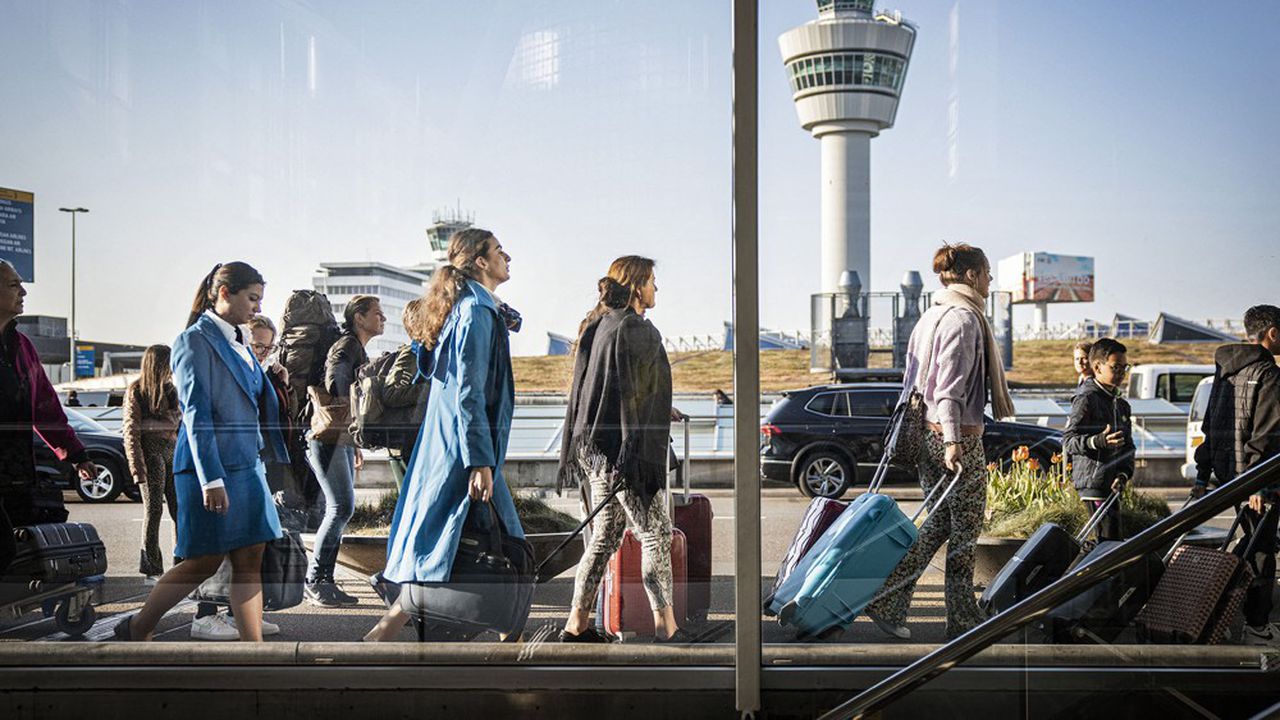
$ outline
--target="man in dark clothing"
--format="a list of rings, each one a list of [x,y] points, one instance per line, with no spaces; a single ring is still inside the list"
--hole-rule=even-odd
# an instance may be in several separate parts
[[[1081,383],[1073,400],[1071,413],[1063,438],[1064,451],[1071,455],[1072,476],[1075,487],[1091,515],[1101,507],[1112,492],[1118,492],[1133,474],[1135,465],[1135,448],[1132,438],[1131,411],[1128,402],[1120,395],[1124,380],[1129,370],[1126,347],[1114,339],[1104,338],[1091,345],[1088,364],[1093,374]],[[1098,525],[1099,540],[1122,540],[1120,503],[1114,503]]]
[[[1211,480],[1223,484],[1280,452],[1280,370],[1275,361],[1280,352],[1280,307],[1259,304],[1245,312],[1244,323],[1250,342],[1225,345],[1217,349],[1215,375],[1203,425],[1205,440],[1196,450],[1197,478],[1192,494],[1197,497],[1205,493]],[[1245,602],[1245,643],[1280,646],[1280,629],[1270,622],[1273,589],[1276,581],[1277,515],[1274,506],[1280,499],[1280,487],[1274,486],[1251,497],[1240,518],[1245,533],[1236,550],[1242,554],[1251,537],[1259,537],[1252,559],[1255,580],[1248,590]],[[1273,506],[1271,513],[1263,513],[1268,504]]]

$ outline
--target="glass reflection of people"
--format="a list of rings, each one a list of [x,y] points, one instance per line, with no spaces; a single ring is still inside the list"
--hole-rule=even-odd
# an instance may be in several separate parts
[[[230,597],[241,641],[262,641],[262,609],[261,565],[265,543],[281,536],[279,521],[266,481],[263,457],[279,462],[288,462],[284,441],[279,432],[278,407],[266,377],[250,350],[242,327],[259,311],[265,282],[256,270],[242,261],[216,265],[199,286],[186,327],[173,344],[172,365],[183,416],[173,460],[178,508],[176,555],[184,558],[159,579],[141,610],[116,625],[114,633],[117,640],[148,640],[162,616],[218,570],[224,558],[230,558],[232,573]]]
[[[670,427],[674,415],[670,366],[660,334],[644,314],[656,304],[657,289],[653,260],[632,255],[616,259],[598,284],[599,302],[581,323],[560,459],[560,480],[580,485],[584,507],[594,507],[620,482],[623,487],[597,517],[585,553],[578,565],[571,611],[560,636],[561,642],[611,643],[614,639],[591,626],[589,620],[609,559],[621,545],[625,530],[630,528],[641,543],[641,578],[652,612],[658,641],[693,642],[693,638],[679,626],[675,616],[671,559],[672,523],[662,491],[667,476]]]
[[[471,228],[454,233],[449,242],[448,264],[437,270],[427,293],[421,341],[434,354],[430,375],[432,384],[425,419],[410,460],[388,540],[385,581],[395,584],[411,582],[441,582],[448,581],[465,522],[473,502],[492,503],[504,531],[512,537],[525,537],[503,470],[515,398],[508,334],[520,326],[519,314],[496,297],[496,289],[510,278],[510,258],[496,237],[487,230]],[[407,621],[407,615],[396,602],[366,637],[366,641],[391,640]]]
[[[59,459],[73,464],[80,479],[88,480],[97,476],[97,469],[69,424],[58,397],[43,369],[38,352],[30,339],[17,330],[17,319],[24,311],[26,291],[21,277],[12,265],[0,259],[0,573],[8,567],[16,553],[13,526],[49,521],[35,507],[33,492],[36,476],[33,429]]]

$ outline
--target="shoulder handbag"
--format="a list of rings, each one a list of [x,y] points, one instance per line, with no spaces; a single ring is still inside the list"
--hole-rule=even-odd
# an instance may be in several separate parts
[[[303,597],[303,586],[307,565],[307,559],[300,537],[296,532],[285,530],[281,538],[267,542],[264,550],[261,569],[263,608],[270,611],[284,610],[301,604]],[[194,600],[224,605],[229,605],[232,582],[232,568],[229,558],[224,560],[217,571],[196,588],[190,597]]]
[[[927,336],[925,353],[921,364],[916,368],[912,377],[903,380],[912,384],[893,413],[886,428],[884,438],[885,456],[889,462],[913,468],[925,455],[925,439],[927,435],[925,402],[918,379],[927,372],[932,360],[932,345],[940,322],[952,308],[948,307],[939,317],[937,322]]]
[[[328,444],[336,444],[347,434],[351,419],[349,399],[345,397],[334,397],[319,386],[312,385],[307,387],[308,399],[311,410],[310,426],[312,439]]]

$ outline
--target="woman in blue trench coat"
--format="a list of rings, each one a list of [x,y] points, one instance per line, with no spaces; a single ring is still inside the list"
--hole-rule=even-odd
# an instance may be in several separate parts
[[[509,278],[509,257],[492,233],[475,227],[455,233],[449,241],[449,264],[437,271],[426,296],[424,345],[434,348],[432,368],[424,368],[432,383],[425,420],[406,471],[406,476],[387,542],[387,563],[382,577],[392,583],[448,581],[467,514],[473,501],[492,502],[507,535],[525,537],[512,498],[502,473],[514,406],[514,388],[509,349],[508,324],[519,324],[515,313],[496,299],[493,291]],[[387,614],[365,637],[366,641],[391,640],[409,619],[395,602]]]

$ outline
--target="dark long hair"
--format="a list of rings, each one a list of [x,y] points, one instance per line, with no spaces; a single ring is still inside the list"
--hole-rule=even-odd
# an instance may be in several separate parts
[[[176,392],[171,380],[172,375],[170,364],[171,351],[167,345],[157,344],[147,348],[141,361],[140,376],[136,382],[142,405],[148,410],[151,416],[158,416],[176,407]]]
[[[186,327],[192,326],[205,311],[214,308],[219,289],[226,287],[229,294],[235,294],[255,284],[265,285],[265,281],[258,271],[246,263],[238,261],[215,265],[202,281],[197,290],[187,322]]]
[[[586,315],[579,328],[579,338],[591,323],[613,309],[622,309],[631,304],[640,294],[652,275],[656,264],[654,260],[642,256],[630,255],[617,258],[610,266],[606,276],[598,281],[599,300],[596,306]]]
[[[428,349],[434,349],[443,325],[464,287],[467,279],[474,279],[477,274],[476,260],[485,255],[489,250],[489,241],[495,237],[492,232],[478,228],[468,228],[454,233],[450,238],[448,252],[448,264],[438,269],[433,275],[430,286],[424,297],[426,306],[422,313],[421,342]]]
[[[365,315],[376,305],[380,304],[379,298],[371,295],[356,295],[347,303],[344,309],[344,319],[341,326],[343,331],[349,334],[355,334],[355,319],[357,315]]]

